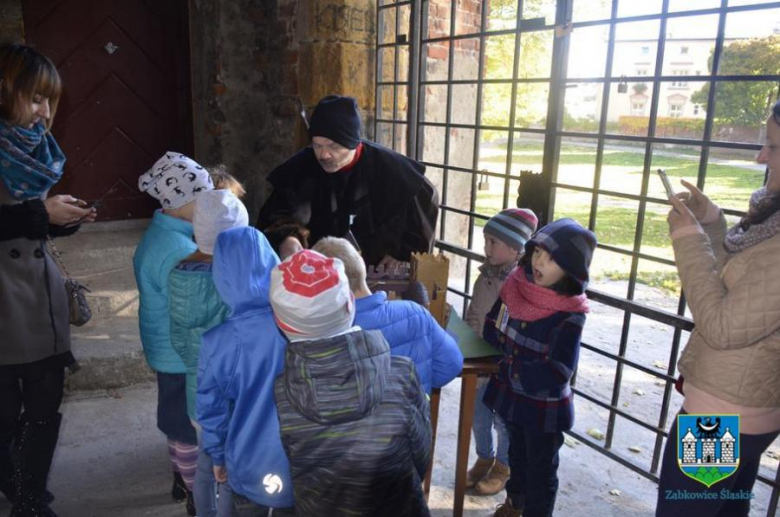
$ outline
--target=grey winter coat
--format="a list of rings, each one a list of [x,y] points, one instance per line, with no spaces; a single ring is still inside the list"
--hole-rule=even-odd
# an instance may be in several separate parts
[[[499,297],[501,287],[504,281],[512,270],[517,266],[516,261],[504,266],[494,266],[484,263],[479,267],[480,274],[475,283],[471,301],[466,312],[465,319],[466,323],[480,336],[482,336],[486,316]]]
[[[0,188],[0,217],[3,230],[0,240],[0,337],[0,365],[26,364],[70,351],[70,338],[67,296],[64,287],[64,281],[45,244],[45,238],[55,227],[49,224],[45,208],[41,201],[27,202],[23,206],[8,197],[4,190]],[[18,233],[26,236],[9,237]]]

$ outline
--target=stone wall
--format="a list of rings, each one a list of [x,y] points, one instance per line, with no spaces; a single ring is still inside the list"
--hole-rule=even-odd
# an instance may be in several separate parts
[[[21,0],[0,0],[0,41],[5,42],[22,42],[24,39],[24,32],[22,10]]]
[[[307,143],[306,128],[300,115],[299,98],[309,111],[320,98],[331,93],[355,96],[364,115],[365,128],[372,128],[374,81],[375,6],[373,0],[322,0],[315,2],[292,0],[194,0],[190,5],[191,43],[196,158],[206,163],[222,162],[245,183],[248,192],[246,201],[252,221],[269,192],[265,178],[272,169]]]

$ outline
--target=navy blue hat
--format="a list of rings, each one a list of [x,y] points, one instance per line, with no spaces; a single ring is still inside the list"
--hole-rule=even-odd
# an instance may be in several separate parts
[[[541,228],[525,245],[525,253],[530,256],[537,244],[550,254],[559,267],[581,287],[580,294],[584,292],[589,282],[589,268],[597,243],[596,235],[572,219],[564,218],[555,221]]]
[[[318,136],[327,138],[349,149],[355,149],[360,141],[360,133],[361,123],[356,100],[352,97],[330,95],[319,101],[311,117],[309,125],[309,133],[310,137]]]

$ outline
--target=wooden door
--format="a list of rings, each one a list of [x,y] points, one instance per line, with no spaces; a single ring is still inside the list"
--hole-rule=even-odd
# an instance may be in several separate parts
[[[191,109],[187,12],[187,0],[23,0],[26,41],[51,58],[62,75],[64,89],[52,131],[67,157],[64,176],[53,192],[68,193],[86,200],[105,199],[99,213],[99,220],[110,220],[149,217],[158,204],[146,194],[139,192],[136,179],[168,149],[192,155]]]

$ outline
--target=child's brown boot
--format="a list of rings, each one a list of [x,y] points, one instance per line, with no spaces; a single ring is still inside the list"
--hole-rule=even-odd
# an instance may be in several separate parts
[[[515,508],[510,498],[508,496],[504,503],[498,505],[494,514],[493,513],[493,517],[521,517],[523,513],[523,508]]]
[[[487,458],[489,459],[478,458],[474,465],[468,470],[466,484],[466,488],[474,488],[477,483],[490,472],[496,458]]]
[[[493,495],[503,490],[510,476],[510,470],[508,466],[496,460],[489,473],[478,482],[475,487],[477,492],[482,495]]]

